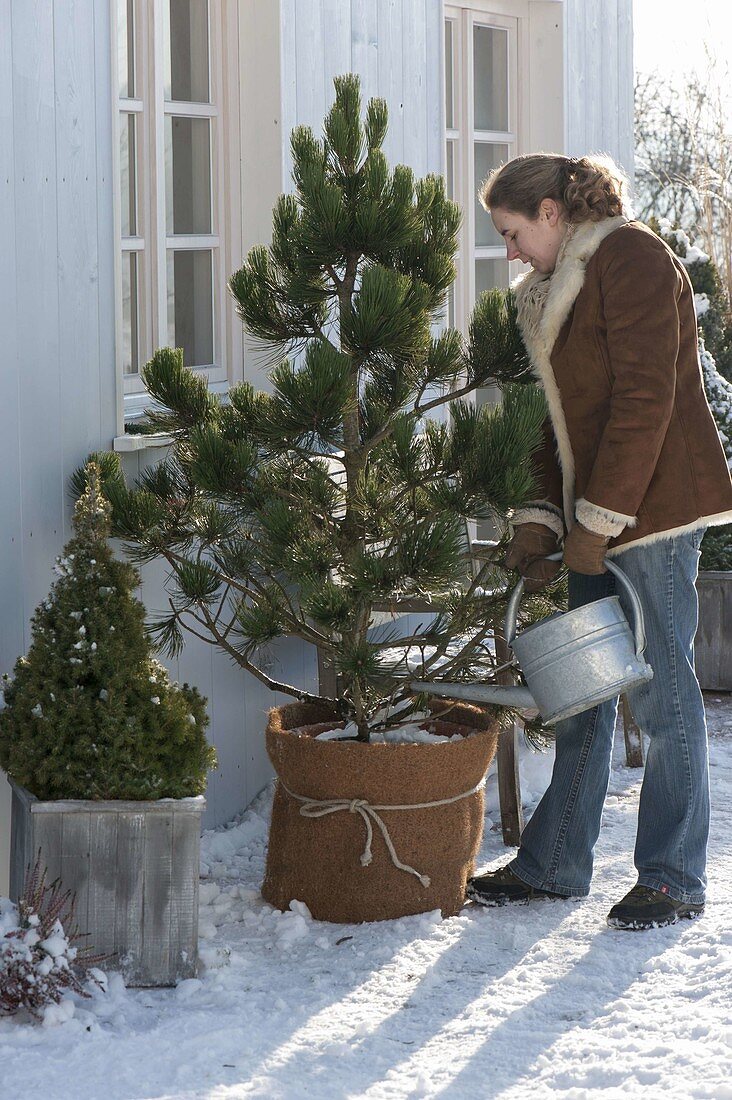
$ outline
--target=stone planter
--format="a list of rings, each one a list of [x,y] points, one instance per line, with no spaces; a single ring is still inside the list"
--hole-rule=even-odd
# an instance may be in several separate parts
[[[315,919],[344,923],[382,920],[439,909],[448,917],[462,908],[467,877],[472,873],[482,834],[484,798],[481,785],[496,749],[500,724],[491,711],[463,704],[450,708],[449,720],[433,719],[434,732],[462,735],[459,740],[439,743],[374,743],[318,741],[314,735],[337,724],[321,706],[295,703],[272,709],[267,730],[267,749],[278,776],[273,806],[263,897],[277,908],[285,911],[293,899],[305,902]]]
[[[732,691],[732,571],[701,571],[698,576],[697,589],[699,597],[699,624],[695,640],[695,666],[700,685],[705,690]]]
[[[22,891],[27,868],[33,865],[40,848],[42,866],[47,867],[47,883],[58,877],[63,887],[76,893],[76,922],[94,953],[113,955],[102,967],[121,972],[127,985],[141,987],[171,986],[181,979],[195,977],[197,962],[200,832],[204,797],[150,801],[41,801],[11,781],[12,797],[10,877],[10,898],[16,900]]]

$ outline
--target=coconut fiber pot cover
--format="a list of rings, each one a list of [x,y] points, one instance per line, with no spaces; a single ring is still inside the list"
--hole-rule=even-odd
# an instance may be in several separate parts
[[[472,873],[482,834],[484,803],[482,783],[496,749],[500,724],[493,711],[463,704],[448,707],[440,701],[428,726],[435,733],[460,736],[456,740],[436,743],[376,743],[317,741],[316,734],[339,724],[329,711],[317,705],[295,703],[271,709],[266,735],[268,752],[278,776],[273,806],[266,871],[262,890],[263,898],[284,912],[293,900],[304,901],[315,919],[343,923],[383,920],[440,909],[445,917],[456,914],[462,908],[467,877]]]

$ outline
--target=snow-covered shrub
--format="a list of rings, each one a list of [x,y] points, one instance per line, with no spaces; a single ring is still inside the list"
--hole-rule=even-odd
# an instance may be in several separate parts
[[[722,355],[727,350],[723,340],[732,340],[732,319],[715,265],[708,255],[692,243],[687,233],[682,229],[673,227],[668,219],[652,219],[652,227],[685,265],[695,292],[695,308],[700,331],[699,340],[699,352],[706,394],[719,431],[728,461],[732,467],[732,384],[721,369],[716,348],[722,339]],[[716,327],[710,334],[709,329],[710,320]]]
[[[717,267],[709,255],[692,242],[688,234],[665,218],[651,219],[650,225],[669,246],[685,265],[694,289],[695,305],[699,331],[699,352],[706,395],[716,422],[728,462],[732,469],[732,381],[732,318]],[[702,544],[701,568],[705,570],[732,570],[732,524],[708,529]]]
[[[45,870],[41,871],[39,857],[27,880],[23,894],[16,906],[7,899],[0,899],[0,1015],[11,1015],[24,1008],[36,1019],[42,1020],[51,1005],[60,1003],[65,994],[72,992],[82,997],[90,997],[81,981],[87,977],[101,986],[103,976],[86,970],[102,961],[102,956],[91,956],[91,946],[78,948],[74,945],[81,937],[74,923],[74,900],[69,892],[63,892],[59,881],[45,885]]]
[[[682,261],[686,268],[694,289],[698,323],[707,349],[714,358],[717,370],[728,380],[732,382],[732,314],[717,267],[713,259],[692,241],[688,233],[678,227],[674,227],[667,218],[651,219],[651,226]]]
[[[204,732],[208,721],[204,700],[195,688],[170,682],[166,669],[152,655],[152,647],[144,628],[145,609],[134,593],[140,578],[134,567],[114,559],[109,546],[110,506],[101,493],[99,467],[91,462],[84,472],[87,486],[77,501],[74,516],[75,533],[56,563],[57,579],[48,598],[39,605],[32,620],[32,643],[27,655],[17,661],[13,677],[3,678],[4,708],[0,714],[0,764],[13,779],[41,799],[151,799],[196,796],[205,790],[207,770],[215,764],[215,753],[207,744]]]
[[[724,447],[728,463],[732,469],[732,384],[718,372],[714,358],[706,348],[702,337],[699,343],[699,351],[706,394]]]

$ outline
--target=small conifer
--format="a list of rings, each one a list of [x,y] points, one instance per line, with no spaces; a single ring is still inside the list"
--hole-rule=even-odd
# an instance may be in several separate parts
[[[0,715],[0,763],[13,780],[41,799],[151,799],[200,795],[205,788],[206,774],[216,759],[203,734],[208,721],[204,700],[195,688],[171,684],[166,669],[155,659],[144,629],[144,607],[133,593],[140,579],[132,565],[115,560],[108,544],[111,508],[101,492],[99,467],[91,462],[85,471],[87,487],[77,501],[74,514],[75,533],[56,562],[57,579],[48,598],[39,605],[32,619],[32,642],[28,653],[17,661],[13,676],[5,676],[3,686],[5,705]]]

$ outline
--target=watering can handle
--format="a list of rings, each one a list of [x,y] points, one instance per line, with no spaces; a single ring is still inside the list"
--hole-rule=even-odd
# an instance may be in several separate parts
[[[628,596],[633,613],[635,646],[637,658],[642,658],[646,643],[643,610],[637,592],[627,576],[614,562],[606,557],[604,564],[620,583]],[[522,577],[511,594],[507,607],[505,619],[505,641],[510,647],[515,637],[516,631],[518,606],[524,590],[524,581]],[[561,561],[563,556],[561,551],[546,556],[546,561]]]

